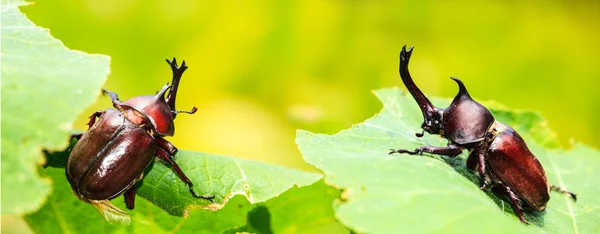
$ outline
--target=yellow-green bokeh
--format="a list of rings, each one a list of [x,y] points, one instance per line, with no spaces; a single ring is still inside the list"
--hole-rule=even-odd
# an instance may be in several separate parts
[[[477,100],[493,99],[512,108],[537,110],[544,115],[565,145],[571,137],[598,147],[600,142],[594,134],[600,130],[596,122],[600,106],[600,6],[599,2],[567,3],[560,1],[543,1],[535,2],[462,1],[451,3],[444,1],[216,1],[163,1],[121,0],[94,1],[54,0],[38,2],[33,6],[23,8],[29,18],[42,27],[50,28],[52,34],[73,49],[110,55],[112,71],[105,87],[120,94],[123,100],[136,95],[153,93],[170,79],[170,71],[163,59],[174,57],[186,60],[190,68],[185,74],[178,100],[178,108],[188,109],[195,105],[200,109],[195,116],[181,116],[176,120],[177,134],[172,140],[179,148],[236,156],[307,169],[294,143],[295,129],[300,128],[318,132],[334,133],[372,116],[382,107],[370,91],[378,88],[402,85],[397,73],[398,54],[402,44],[416,45],[411,66],[412,75],[426,94],[451,97],[458,91],[450,76],[460,77]],[[87,113],[110,106],[108,98],[101,98]],[[85,114],[76,124],[78,129],[85,129]]]
[[[254,1],[38,0],[36,5],[21,8],[38,25],[50,29],[53,36],[63,41],[69,48],[112,56],[111,73],[105,87],[120,94],[122,99],[155,92],[170,79],[170,71],[164,59],[175,57],[186,60],[189,66],[179,91],[178,108],[187,110],[196,105],[200,110],[193,116],[180,115],[176,121],[177,134],[170,140],[179,148],[241,157],[304,169],[314,170],[303,162],[294,142],[295,129],[300,128],[316,132],[334,133],[372,116],[383,107],[370,92],[374,89],[402,85],[397,73],[398,55],[402,44],[416,45],[410,69],[416,82],[427,95],[453,97],[458,89],[449,76],[460,77],[476,100],[496,100],[512,108],[536,110],[544,115],[565,146],[573,138],[596,147],[600,147],[598,117],[600,106],[600,3],[596,1],[438,1],[348,1],[328,0],[306,1]],[[98,102],[87,110],[76,123],[76,128],[84,130],[87,116],[94,111],[110,107],[108,98],[99,98]]]

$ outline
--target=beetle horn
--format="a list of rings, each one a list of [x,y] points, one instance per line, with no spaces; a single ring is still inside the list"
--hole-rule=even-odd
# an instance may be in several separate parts
[[[177,63],[175,56],[171,62],[170,60],[166,59],[167,62],[170,66],[172,70],[173,76],[171,84],[171,89],[169,93],[166,98],[166,101],[171,109],[175,111],[175,102],[178,88],[181,77],[184,72],[188,67],[185,63],[185,61],[182,62],[181,66],[178,66]]]
[[[459,79],[455,77],[449,77],[453,80],[458,84],[459,88],[459,92],[455,98],[467,97],[470,98],[470,96],[465,86],[460,79]]]
[[[399,72],[402,80],[408,90],[416,101],[420,108],[423,114],[425,121],[434,118],[435,112],[436,114],[436,109],[433,105],[423,93],[416,85],[413,80],[408,70],[408,66],[409,62],[414,46],[412,46],[406,51],[406,45],[404,45],[400,54],[400,59]]]
[[[166,92],[170,87],[172,91],[172,86],[168,86],[170,85],[167,83],[161,88],[160,92],[159,90],[155,96],[155,98],[164,98],[164,96]],[[173,91],[169,92],[172,93],[172,92]]]

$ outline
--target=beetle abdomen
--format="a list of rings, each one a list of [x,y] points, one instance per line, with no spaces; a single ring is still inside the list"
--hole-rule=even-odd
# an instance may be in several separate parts
[[[156,148],[153,137],[143,129],[126,120],[118,110],[108,109],[86,133],[72,150],[67,166],[67,177],[73,189],[80,197],[92,200],[99,200],[110,199],[120,194],[136,182],[138,178],[152,161]]]
[[[528,205],[535,210],[540,211],[544,210],[549,199],[549,192],[546,175],[542,166],[532,153],[529,150],[524,141],[517,132],[508,126],[495,121],[494,126],[498,132],[498,134],[489,147],[486,159],[486,165],[492,174],[504,184],[510,187],[512,191],[516,193],[518,197]]]
[[[67,178],[71,185],[74,191],[77,191],[80,181],[88,171],[90,167],[97,159],[101,152],[108,142],[123,129],[126,120],[120,112],[114,109],[107,109],[99,118],[96,122],[79,140],[72,150],[68,159],[66,170]]]

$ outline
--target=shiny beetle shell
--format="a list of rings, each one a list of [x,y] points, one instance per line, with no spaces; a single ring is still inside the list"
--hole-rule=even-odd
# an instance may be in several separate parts
[[[508,126],[496,121],[495,130],[499,132],[487,150],[486,165],[490,171],[497,179],[511,188],[518,197],[530,208],[537,211],[543,211],[546,207],[546,205],[549,200],[549,188],[544,169],[538,160],[528,148],[525,142],[518,133]]]
[[[400,65],[399,72],[403,82],[421,110],[424,120],[421,126],[423,132],[415,135],[422,138],[424,132],[441,135],[450,141],[445,147],[432,146],[422,146],[412,151],[404,149],[392,149],[390,153],[406,153],[411,155],[429,153],[454,157],[460,155],[465,149],[470,152],[466,162],[468,169],[476,171],[481,180],[481,189],[491,188],[495,193],[509,200],[514,211],[523,223],[528,223],[521,210],[526,209],[537,211],[543,211],[548,203],[550,190],[555,190],[566,194],[576,200],[576,195],[563,188],[549,185],[543,167],[528,148],[525,142],[515,130],[506,125],[496,121],[488,109],[471,98],[464,84],[458,78],[451,78],[459,85],[459,92],[447,108],[441,108],[435,107],[415,84],[408,70],[408,65],[412,51],[412,47],[407,50],[403,47],[400,57]]]
[[[67,178],[73,189],[82,198],[93,200],[103,200],[113,198],[132,186],[137,180],[153,159],[156,148],[153,137],[144,130],[126,119],[122,113],[114,109],[107,109],[98,120],[79,141],[72,150],[67,165]]]
[[[136,188],[135,183],[143,177],[143,173],[156,157],[168,164],[171,168],[187,186],[193,197],[212,201],[214,196],[198,195],[193,188],[193,184],[173,159],[179,150],[173,145],[162,137],[173,135],[175,130],[173,121],[178,113],[194,114],[197,110],[196,106],[189,111],[175,110],[175,99],[182,74],[187,68],[184,61],[179,68],[175,59],[171,61],[167,60],[173,72],[172,85],[166,84],[155,96],[141,96],[132,98],[125,102],[120,101],[116,93],[103,90],[103,93],[109,96],[115,109],[109,109],[93,113],[88,124],[90,128],[83,134],[74,134],[73,138],[79,138],[71,153],[67,163],[66,172],[67,178],[74,192],[79,198],[92,204],[103,216],[108,222],[125,224],[130,222],[129,215],[112,204],[109,200],[123,193],[127,209],[134,209]],[[166,97],[166,90],[170,90]]]

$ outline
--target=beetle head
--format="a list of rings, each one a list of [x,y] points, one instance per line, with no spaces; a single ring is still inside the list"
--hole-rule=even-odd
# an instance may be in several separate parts
[[[408,90],[413,97],[415,99],[421,110],[423,115],[424,121],[421,127],[423,130],[431,134],[438,134],[443,135],[444,128],[443,125],[444,109],[438,108],[433,105],[423,93],[416,85],[412,79],[410,74],[408,70],[408,66],[412,52],[414,47],[410,47],[407,51],[405,46],[403,46],[400,56],[400,61],[399,72],[402,80]],[[422,137],[424,133],[417,133],[416,136],[418,137]]]
[[[195,106],[191,111],[177,111],[175,108],[175,102],[178,88],[183,72],[188,68],[185,63],[185,61],[183,61],[180,67],[178,66],[175,57],[172,61],[166,60],[172,70],[173,76],[171,85],[165,84],[161,90],[155,96],[141,96],[130,99],[123,104],[129,105],[147,116],[152,123],[157,133],[162,136],[174,136],[174,123],[173,121],[179,112],[183,112],[193,114],[196,110]],[[165,97],[166,90],[170,90],[166,98]]]
[[[471,98],[463,83],[458,78],[452,78],[459,85],[459,92],[449,107],[444,109],[435,107],[415,84],[412,79],[408,70],[408,64],[413,50],[413,46],[407,50],[404,45],[400,57],[400,66],[399,71],[403,82],[419,106],[423,115],[424,121],[421,127],[423,130],[431,134],[439,134],[454,142],[461,144],[467,144],[483,140],[488,129],[495,121],[489,110]],[[418,133],[417,136],[421,137],[423,133]]]

